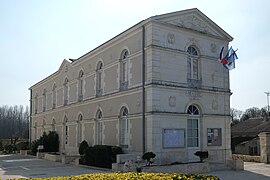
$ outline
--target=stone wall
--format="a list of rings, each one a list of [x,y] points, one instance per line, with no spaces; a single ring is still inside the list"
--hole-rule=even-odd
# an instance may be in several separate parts
[[[262,162],[260,160],[260,156],[253,156],[247,155],[237,154],[233,154],[232,157],[233,160],[243,160],[245,162]]]

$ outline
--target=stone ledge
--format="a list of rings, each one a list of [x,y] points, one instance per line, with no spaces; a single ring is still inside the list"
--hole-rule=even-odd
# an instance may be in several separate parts
[[[227,165],[232,169],[238,171],[244,170],[244,162],[241,160],[227,160]]]

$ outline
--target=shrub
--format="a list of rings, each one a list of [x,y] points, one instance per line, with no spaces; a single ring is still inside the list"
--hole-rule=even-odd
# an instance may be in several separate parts
[[[3,147],[2,140],[0,140],[0,151],[3,151],[4,148]]]
[[[208,158],[208,151],[198,151],[194,153],[194,155],[199,156],[200,160],[200,162],[203,162],[204,159]]]
[[[10,153],[14,153],[17,149],[16,150],[16,146],[9,144],[10,145],[5,145],[4,148],[4,152],[10,154]]]
[[[115,162],[116,160],[116,154],[118,154],[122,153],[122,151],[121,147],[116,146],[102,145],[94,145],[96,146],[86,148],[85,151],[84,157],[81,158],[81,163],[92,166],[107,168],[111,168],[112,162]]]
[[[45,131],[42,136],[38,139],[32,142],[31,145],[31,151],[34,153],[38,152],[37,151],[38,145],[43,145],[44,149],[43,148],[42,152],[58,152],[59,150],[59,137],[57,133],[53,131],[50,131],[48,135],[47,135]]]
[[[79,153],[80,155],[84,155],[85,153],[86,148],[90,147],[89,146],[87,142],[87,140],[86,142],[85,140],[81,142],[79,148]]]
[[[84,152],[85,153],[81,160],[81,163],[87,165],[91,166],[95,166],[94,150],[94,148],[92,147],[87,147]]]
[[[112,153],[112,163],[116,163],[116,155],[119,154],[123,154],[122,148],[118,146],[113,146],[111,147]]]
[[[16,147],[18,151],[21,150],[25,150],[29,149],[29,142],[18,142],[16,145]]]
[[[152,165],[153,161],[151,159],[155,158],[156,154],[155,154],[152,152],[147,152],[143,154],[142,158],[143,160],[147,160],[146,165],[146,166],[150,166],[151,163]]]

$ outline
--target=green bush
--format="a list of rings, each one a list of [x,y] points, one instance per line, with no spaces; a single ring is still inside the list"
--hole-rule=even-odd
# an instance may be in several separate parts
[[[143,154],[142,158],[143,160],[147,160],[146,166],[151,166],[149,165],[153,163],[154,162],[150,160],[154,158],[155,158],[156,154],[155,154],[152,152],[147,152]]]
[[[47,135],[45,131],[42,136],[38,139],[32,142],[31,145],[31,151],[34,153],[36,153],[39,145],[43,145],[44,149],[40,151],[45,152],[58,152],[59,150],[59,137],[57,133],[53,131],[50,131],[48,135]]]
[[[87,142],[87,140],[86,142],[85,140],[81,142],[79,148],[79,153],[80,155],[84,155],[85,153],[86,148],[90,147],[89,146]]]
[[[16,145],[16,147],[18,151],[21,150],[25,150],[29,149],[29,142],[18,142]]]
[[[8,144],[10,145],[5,145],[4,148],[4,152],[10,154],[10,153],[14,153],[17,149],[16,150],[16,146],[12,145]]]
[[[122,148],[118,146],[113,146],[111,147],[112,153],[112,163],[116,163],[116,155],[119,154],[123,154]]]
[[[122,153],[122,151],[121,147],[116,146],[102,145],[94,145],[96,146],[86,148],[84,157],[81,159],[81,163],[92,166],[107,168],[111,168],[112,163],[116,161],[116,154],[118,154]]]
[[[2,140],[0,140],[0,151],[3,151],[4,149],[2,142]]]

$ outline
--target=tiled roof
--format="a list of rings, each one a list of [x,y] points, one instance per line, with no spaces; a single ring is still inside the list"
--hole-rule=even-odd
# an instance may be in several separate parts
[[[270,132],[270,119],[266,120],[266,118],[258,117],[256,118],[251,118],[245,121],[243,121],[239,123],[232,126],[231,129],[232,137],[239,136],[256,136],[261,132]]]

